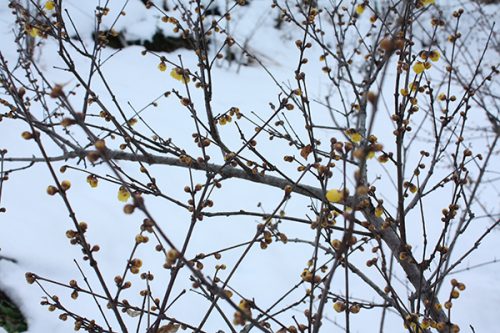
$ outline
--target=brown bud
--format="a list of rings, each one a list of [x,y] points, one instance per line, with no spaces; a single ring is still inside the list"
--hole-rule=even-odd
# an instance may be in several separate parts
[[[88,151],[86,158],[87,156],[88,161],[94,163],[99,160],[100,156],[99,152],[95,151],[90,151],[89,153]]]
[[[99,151],[102,152],[106,150],[106,144],[104,140],[100,139],[98,140],[96,140],[94,144],[95,148]]]
[[[57,192],[58,194],[58,189],[55,187],[51,185],[47,187],[47,194],[52,196],[56,194]]]
[[[132,214],[134,212],[135,208],[135,206],[131,204],[126,204],[123,209],[124,213],[127,214]]]
[[[56,84],[52,89],[50,93],[50,97],[53,98],[57,98],[63,95],[63,86],[59,84]]]

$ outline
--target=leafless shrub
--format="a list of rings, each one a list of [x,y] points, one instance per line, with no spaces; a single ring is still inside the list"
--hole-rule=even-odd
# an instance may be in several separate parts
[[[63,202],[71,221],[66,234],[71,244],[81,248],[86,267],[76,260],[82,276],[66,283],[33,273],[26,273],[27,282],[38,284],[47,297],[41,304],[57,312],[62,320],[73,319],[75,328],[96,332],[175,332],[179,327],[196,332],[213,331],[205,326],[215,318],[222,331],[257,330],[268,332],[318,332],[333,322],[348,332],[362,316],[376,312],[380,319],[373,331],[383,331],[387,315],[399,317],[408,332],[459,332],[452,308],[466,284],[450,277],[500,222],[494,196],[498,194],[494,165],[498,160],[499,114],[498,79],[499,41],[487,8],[472,1],[450,12],[431,1],[365,1],[352,4],[344,1],[277,1],[272,4],[273,16],[281,18],[280,28],[294,36],[288,56],[297,59],[286,84],[274,76],[265,59],[250,48],[252,38],[239,40],[225,22],[244,8],[245,1],[225,2],[225,13],[219,16],[205,15],[215,4],[202,5],[200,1],[171,1],[172,8],[145,1],[147,9],[158,13],[160,21],[192,45],[191,58],[144,51],[146,57],[156,57],[159,71],[168,71],[182,86],[166,89],[140,111],[123,104],[103,67],[114,58],[105,51],[113,26],[103,27],[103,20],[117,21],[127,12],[113,13],[105,6],[95,8],[95,41],[90,47],[64,9],[64,1],[58,0],[45,3],[10,1],[10,7],[17,19],[17,62],[9,61],[0,53],[0,77],[6,97],[1,100],[3,126],[21,123],[26,129],[20,136],[33,142],[33,154],[18,157],[15,151],[1,151],[2,177],[0,195],[9,195],[7,176],[14,177],[43,162],[50,172],[47,193]],[[113,185],[124,203],[123,212],[137,221],[137,235],[131,235],[131,252],[123,254],[123,270],[114,273],[99,263],[99,252],[112,244],[96,245],[86,231],[106,220],[82,223],[67,174],[80,175],[92,186]],[[240,54],[265,71],[276,89],[264,97],[270,104],[265,112],[255,112],[235,104],[220,112],[224,91],[217,90],[215,71],[229,54]],[[254,257],[281,242],[291,257],[268,259],[278,268],[282,259],[296,263],[296,275],[283,277],[291,284],[284,294],[266,289],[267,269]],[[36,62],[37,43],[53,42],[61,64],[56,66],[70,75],[72,81],[56,83]],[[71,298],[92,297],[102,318],[89,318],[49,290],[60,287],[70,292]],[[177,103],[169,124],[150,121],[155,106],[173,98]],[[209,223],[223,223],[225,234],[235,238],[230,247],[212,234],[200,243]],[[195,315],[174,316],[171,311],[190,294],[196,296]],[[162,134],[174,129],[186,114],[192,127],[180,141]],[[235,287],[238,278],[247,262],[251,262],[254,285]],[[322,74],[328,83],[326,91],[316,93],[309,82]],[[320,50],[321,73],[310,71],[311,50]],[[174,211],[178,223],[186,227],[182,234],[165,225]],[[180,188],[165,187],[165,179],[186,175]],[[143,267],[143,256],[160,257],[164,264]],[[307,251],[308,262],[294,262],[296,252]],[[273,201],[260,204],[260,193],[273,193]],[[236,224],[258,222],[249,233]],[[254,297],[257,289],[268,297],[261,303]],[[243,201],[250,197],[259,209],[253,209]],[[253,93],[251,89],[241,88],[242,99]],[[86,278],[91,274],[96,276],[92,286]]]

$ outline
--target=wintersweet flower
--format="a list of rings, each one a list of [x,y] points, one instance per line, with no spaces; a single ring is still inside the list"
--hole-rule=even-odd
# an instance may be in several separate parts
[[[430,52],[428,56],[433,62],[436,62],[440,59],[440,55],[441,56],[439,52],[440,51],[434,50]]]
[[[365,10],[365,5],[363,4],[358,4],[355,9],[356,14],[361,15]]]
[[[332,189],[328,191],[327,191],[325,196],[328,201],[334,203],[339,203],[344,197],[344,191],[342,190],[336,189]]]
[[[34,27],[29,27],[31,28],[26,28],[26,32],[33,38],[39,37],[40,35],[40,30],[38,28]]]
[[[128,190],[122,184],[119,189],[118,194],[117,196],[119,201],[124,202],[128,201],[129,197],[130,199],[130,194]]]
[[[344,311],[346,307],[344,302],[342,302],[338,301],[334,303],[333,307],[336,312],[340,313]]]
[[[55,7],[55,2],[53,1],[47,1],[44,6],[45,9],[51,11],[49,10],[53,10]]]
[[[71,186],[71,182],[68,180],[63,180],[60,185],[61,185],[61,188],[65,191],[69,190]]]
[[[413,71],[417,74],[419,74],[423,73],[425,69],[425,65],[421,61],[417,61],[414,65],[413,67]]]
[[[91,186],[89,187],[96,188],[98,185],[98,178],[94,175],[90,175],[88,176],[87,177],[87,183]]]
[[[352,142],[357,143],[361,142],[362,138],[362,136],[360,133],[353,129],[349,129],[345,131],[345,133],[349,138]]]
[[[188,83],[190,80],[189,75],[183,69],[179,68],[175,68],[170,72],[170,76],[175,79],[182,82],[183,83]]]
[[[163,72],[166,71],[167,67],[166,63],[163,61],[161,61],[158,65],[158,69]]]

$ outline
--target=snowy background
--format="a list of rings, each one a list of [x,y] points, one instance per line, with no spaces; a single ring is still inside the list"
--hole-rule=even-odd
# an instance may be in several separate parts
[[[30,332],[69,332],[73,323],[60,321],[57,313],[50,313],[39,302],[45,294],[38,286],[27,284],[24,276],[27,271],[65,284],[73,278],[83,285],[83,279],[73,261],[78,261],[92,285],[97,286],[93,272],[81,259],[81,249],[70,245],[64,233],[72,226],[61,198],[47,196],[46,191],[52,177],[41,162],[26,170],[14,173],[4,182],[0,205],[8,210],[0,216],[0,255],[16,259],[17,263],[0,260],[0,288],[19,304],[28,321]],[[120,50],[104,49],[101,58],[108,59],[102,69],[120,104],[129,117],[135,116],[134,110],[142,110],[141,117],[164,139],[171,138],[173,142],[196,155],[197,147],[190,136],[194,131],[191,117],[174,96],[161,97],[164,92],[176,89],[184,93],[183,84],[170,78],[170,65],[166,72],[158,71],[159,58],[153,54],[142,55],[143,46],[131,46]],[[72,187],[68,193],[79,220],[89,224],[88,239],[102,248],[96,256],[106,279],[111,282],[114,276],[122,273],[144,217],[139,214],[123,215],[123,204],[116,199],[118,185],[101,181],[96,189],[87,186],[86,173],[69,169],[60,177],[71,181]],[[271,10],[269,1],[255,0],[248,5],[233,11],[229,29],[237,42],[246,44],[283,87],[293,88],[298,52],[293,42],[303,34],[291,25],[279,30],[274,28],[276,11]],[[312,246],[301,244],[286,245],[276,242],[263,252],[256,245],[229,284],[236,290],[243,291],[265,309],[301,279],[300,275],[312,253]],[[222,60],[213,69],[215,114],[221,114],[234,105],[252,119],[265,118],[270,115],[269,103],[278,104],[279,87],[259,65],[242,66]],[[452,317],[467,333],[471,324],[477,332],[493,332],[498,325],[498,308],[500,304],[500,265],[492,264],[452,275],[467,285],[462,297],[454,303]],[[201,252],[207,253],[251,240],[260,218],[247,217],[211,218],[197,224],[187,256],[192,257]],[[138,0],[111,0],[108,5],[110,12],[103,25],[121,32],[130,39],[148,39],[158,29],[173,35],[157,11],[149,10]],[[282,199],[283,191],[238,180],[223,182],[223,190],[212,194],[216,209],[222,211],[245,210],[271,212]],[[146,197],[146,203],[153,216],[176,244],[182,243],[189,225],[189,212],[158,198]],[[4,119],[0,124],[0,148],[9,150],[8,157],[40,156],[34,142],[23,140],[19,134],[29,128],[20,122]],[[174,295],[187,291],[168,312],[172,317],[198,324],[210,303],[186,285],[176,284]],[[57,55],[57,42],[49,38],[35,52],[35,61],[52,82],[74,87],[75,80],[60,67],[64,67]],[[188,169],[162,166],[149,166],[148,171],[157,178],[159,188],[167,195],[187,202],[183,187],[190,184]],[[91,47],[94,24],[93,12],[98,1],[67,0],[66,7],[84,42]],[[330,84],[321,71],[320,48],[312,48],[306,53],[310,61],[303,70],[308,74],[308,93],[319,101],[331,90]],[[168,281],[168,272],[158,269],[164,261],[151,242],[140,247],[136,255],[144,261],[143,272],[149,269],[156,274],[150,285],[159,296]],[[50,294],[55,294],[74,311],[90,318],[101,319],[93,299],[82,295],[75,301],[70,299],[70,291],[52,284],[43,284]],[[0,6],[1,53],[14,64],[17,46],[13,42],[14,18],[4,1]],[[498,256],[498,232],[494,231],[457,270],[493,260]],[[285,153],[299,155],[285,144],[261,138],[257,147],[269,159],[293,173],[294,168],[282,163]],[[352,332],[378,332],[380,310],[363,311],[352,319]],[[478,218],[455,250],[458,256],[473,246],[476,239],[492,222],[486,218]],[[375,125],[374,134],[391,150],[393,128],[384,109]],[[314,239],[315,231],[300,223],[286,222],[279,228],[290,238]],[[284,208],[287,215],[306,218],[310,201],[300,196],[293,196]],[[241,254],[241,249],[224,253],[221,260],[205,259],[205,274],[213,274],[215,265],[223,263],[231,267]],[[195,68],[196,60],[191,50],[177,50],[172,53],[159,54],[178,64],[180,55],[185,67]],[[134,304],[141,304],[142,298],[137,292],[147,286],[138,276],[128,276],[135,287],[121,295]],[[221,128],[221,136],[235,151],[241,144],[236,126],[228,125]],[[427,207],[426,216],[438,222],[444,204],[438,192]],[[336,313],[328,306],[324,330],[343,324],[343,315]],[[351,287],[352,298],[369,297],[362,282],[353,277]],[[391,187],[386,175],[375,160],[368,163],[376,175],[382,176],[377,187]],[[208,333],[226,328],[221,319],[214,313],[204,328]],[[304,305],[278,317],[286,323],[293,325],[292,314],[303,322]],[[386,332],[403,331],[401,319],[389,314],[386,325]],[[487,206],[498,204],[498,194],[491,187],[481,194]],[[317,103],[316,122],[333,126],[328,113]],[[448,14],[459,6],[458,1],[438,1],[439,9]],[[102,84],[97,81],[93,90],[110,106],[111,100]],[[119,166],[135,177],[142,177],[137,165],[124,162]],[[85,74],[89,68],[89,61],[75,53],[76,67]],[[327,149],[331,132],[319,129],[316,133]],[[334,171],[331,187],[342,186],[342,177],[339,169]],[[75,108],[82,108],[82,91],[71,97]],[[104,165],[87,171],[104,176],[110,172]],[[341,293],[344,286],[339,273],[338,281],[333,283],[332,291]],[[202,93],[197,92],[191,97],[195,105],[203,105]],[[251,134],[254,124],[241,121],[241,130]],[[300,122],[300,113],[287,113],[288,120]],[[419,244],[419,232],[409,236],[413,244]],[[140,121],[135,128],[153,136]],[[193,173],[194,182],[205,180],[202,173]],[[415,153],[425,146],[426,142],[415,142]],[[89,107],[90,114],[100,113],[97,104]],[[391,87],[389,82],[387,91],[380,90],[390,101]],[[136,318],[124,317],[131,326],[137,324]],[[473,52],[482,49],[480,44],[470,46]],[[78,138],[85,138],[76,128],[73,135]],[[487,7],[494,17],[498,7]],[[224,305],[230,319],[234,310]],[[59,150],[49,145],[49,151],[57,155]],[[122,9],[127,13],[113,23]],[[362,264],[369,257],[354,258]],[[484,114],[472,121],[484,122]],[[304,292],[305,287],[295,291],[296,296]],[[107,143],[115,148],[123,142]],[[54,163],[58,170],[64,163]],[[302,136],[304,128],[296,128]],[[26,165],[11,163],[9,167]],[[158,98],[156,107],[150,104]],[[104,122],[96,117],[95,123]],[[290,176],[296,180],[297,172]]]

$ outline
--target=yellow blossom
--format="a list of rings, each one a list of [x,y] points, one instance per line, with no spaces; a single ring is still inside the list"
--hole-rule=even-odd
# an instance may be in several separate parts
[[[163,61],[161,61],[158,66],[158,69],[163,72],[166,71],[167,67],[166,63]]]
[[[440,58],[441,55],[440,55],[439,51],[435,50],[434,50],[429,53],[429,57],[433,62],[437,62]]]
[[[375,212],[374,213],[376,217],[381,217],[384,211],[383,207],[379,206],[378,206],[375,208]]]
[[[130,194],[128,190],[127,190],[124,185],[120,186],[118,193],[118,200],[122,202],[126,202],[130,198]]]
[[[62,189],[65,191],[69,190],[71,186],[71,182],[68,180],[63,180],[60,185],[61,185]]]
[[[339,313],[344,311],[345,309],[345,304],[342,302],[338,301],[334,303],[333,307],[335,311]]]
[[[328,201],[334,203],[336,203],[341,202],[344,196],[344,191],[342,190],[336,189],[332,189],[328,191],[327,192],[325,196]]]
[[[351,138],[351,140],[355,143],[359,143],[362,139],[362,138],[361,134],[357,133],[353,133],[350,138]]]
[[[98,185],[98,178],[94,175],[91,175],[87,176],[87,182],[92,188],[96,188]]]
[[[363,4],[358,4],[355,9],[355,12],[359,15],[360,15],[364,12],[365,8],[365,5]]]
[[[345,131],[345,133],[349,138],[352,142],[357,143],[361,142],[362,138],[362,135],[353,129],[349,129]]]
[[[34,27],[29,27],[31,28],[27,28],[26,31],[31,37],[35,38],[40,36],[40,32],[38,28]]]
[[[426,329],[430,328],[431,324],[430,326],[431,320],[428,318],[424,318],[421,323],[421,325],[420,325],[422,329]]]
[[[182,82],[183,83],[188,83],[190,80],[189,75],[182,69],[178,68],[174,68],[170,73],[170,76],[175,79]]]
[[[414,64],[413,69],[413,71],[417,74],[421,74],[426,69],[424,63],[418,61]]]
[[[53,10],[55,7],[55,2],[53,1],[47,1],[44,6],[45,9],[51,11],[49,10]]]

